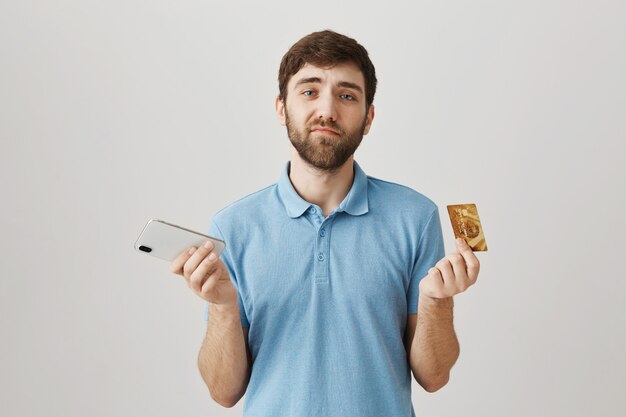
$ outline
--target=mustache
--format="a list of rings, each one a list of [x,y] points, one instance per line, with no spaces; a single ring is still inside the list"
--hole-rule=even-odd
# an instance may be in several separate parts
[[[324,120],[321,120],[321,121],[317,123],[313,123],[308,126],[308,128],[310,131],[316,128],[327,128],[331,129],[335,131],[341,135],[345,134],[344,130],[334,121],[332,120],[328,121]]]

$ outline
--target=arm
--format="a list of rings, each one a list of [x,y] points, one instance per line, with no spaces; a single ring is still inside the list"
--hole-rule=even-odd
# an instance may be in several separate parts
[[[436,299],[420,295],[418,306],[418,314],[408,314],[406,345],[410,366],[415,379],[426,391],[431,392],[437,391],[448,382],[450,371],[459,356],[459,344],[453,326],[453,298]]]
[[[221,405],[225,407],[232,407],[239,401],[246,391],[250,376],[250,354],[247,341],[248,329],[241,326],[240,315],[238,306],[224,306],[211,304],[210,308],[207,332],[198,356],[198,366],[202,377],[208,388],[212,398]]]
[[[450,370],[458,358],[460,349],[453,325],[453,296],[463,292],[477,281],[480,263],[471,249],[463,239],[458,239],[456,243],[459,251],[442,258],[419,283],[419,293],[417,314],[408,314],[405,345],[410,366],[416,381],[429,392],[433,392],[446,385],[449,379]]]
[[[225,264],[213,251],[214,246],[210,239],[203,246],[191,248],[181,253],[172,263],[169,269],[176,274],[182,275],[190,288],[203,299],[209,302],[210,307],[206,334],[198,358],[198,364],[201,375],[215,401],[226,407],[231,407],[236,404],[246,391],[251,367],[251,360],[247,342],[248,328],[242,328],[237,292]]]

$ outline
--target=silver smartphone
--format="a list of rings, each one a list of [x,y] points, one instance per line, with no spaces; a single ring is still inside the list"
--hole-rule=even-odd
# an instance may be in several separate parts
[[[225,242],[219,239],[200,233],[157,219],[150,219],[146,225],[134,245],[136,250],[156,257],[171,262],[182,252],[192,246],[198,247],[205,243],[207,240],[211,240],[215,246],[214,252],[219,256],[225,247]]]

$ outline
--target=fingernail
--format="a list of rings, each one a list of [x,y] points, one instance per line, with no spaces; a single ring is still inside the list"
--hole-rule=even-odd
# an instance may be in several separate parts
[[[213,252],[209,255],[208,259],[211,261],[214,261],[217,257],[215,253]]]
[[[188,254],[192,255],[190,254],[192,254],[197,250],[195,249],[197,248],[193,247],[189,249]]]
[[[208,241],[204,244],[204,246],[205,248],[210,249],[212,248],[213,244],[210,240]]]
[[[457,243],[458,244],[463,245],[465,242],[466,241],[462,238],[458,238],[456,239]]]

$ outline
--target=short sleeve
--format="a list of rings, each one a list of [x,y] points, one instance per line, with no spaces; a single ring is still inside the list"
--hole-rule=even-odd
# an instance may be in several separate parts
[[[238,284],[238,281],[235,272],[233,255],[229,247],[229,243],[224,237],[220,229],[215,222],[214,218],[210,224],[208,231],[208,235],[219,239],[225,241],[225,247],[220,256],[220,258],[227,268],[230,278],[237,290],[239,308],[242,327],[249,327],[250,325],[245,310]],[[205,306],[204,317],[205,321],[208,321],[209,313],[209,303],[207,302]]]
[[[419,283],[422,278],[427,275],[429,269],[435,266],[436,263],[445,256],[445,251],[441,226],[438,208],[435,208],[425,226],[420,237],[415,258],[411,277],[407,294],[407,302],[408,314],[415,314],[417,311],[417,307],[419,295]]]

